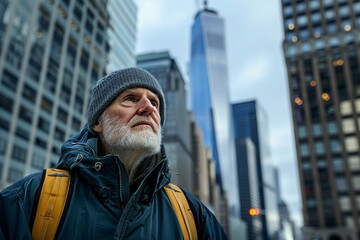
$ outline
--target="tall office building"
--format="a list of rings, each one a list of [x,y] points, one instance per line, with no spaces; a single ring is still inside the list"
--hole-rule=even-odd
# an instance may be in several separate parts
[[[261,226],[253,220],[252,222],[255,226],[252,233],[255,240],[259,236],[258,232],[261,228],[262,231],[260,239],[277,239],[280,228],[280,223],[276,190],[275,172],[270,160],[270,155],[268,139],[267,117],[265,112],[255,100],[245,102],[235,103],[232,106],[235,130],[237,155],[237,166],[240,170],[242,174],[248,174],[249,178],[247,179],[239,175],[239,180],[243,183],[248,184],[248,189],[240,187],[240,191],[241,199],[241,204],[242,212],[247,213],[249,204],[257,204],[253,207],[260,205],[261,216]],[[248,172],[244,169],[241,170],[243,162],[247,161]],[[253,169],[256,166],[256,172],[257,180],[255,183]],[[253,159],[253,150],[255,153],[255,159]],[[250,145],[248,139],[252,141]],[[246,199],[251,199],[250,203],[246,201],[250,201]],[[255,160],[256,164],[251,162]],[[249,191],[255,191],[251,194]],[[254,189],[257,185],[258,189]]]
[[[227,191],[230,209],[233,216],[238,216],[240,209],[239,204],[238,193],[234,143],[232,134],[233,128],[230,109],[227,72],[224,24],[224,20],[220,17],[216,11],[208,9],[206,5],[204,9],[199,11],[195,16],[194,22],[192,26],[191,43],[190,78],[190,93],[191,109],[194,114],[196,123],[199,125],[203,135],[205,145],[210,151],[212,159],[216,161],[217,180],[222,183],[223,188]]]
[[[108,0],[107,8],[110,18],[108,31],[110,49],[108,59],[107,72],[109,72],[121,69],[128,67],[132,67],[136,65],[135,47],[136,43],[137,17],[137,7],[134,0]]]
[[[284,36],[283,46],[288,76],[288,81],[300,179],[303,204],[304,230],[305,238],[338,239],[360,239],[360,234],[360,100],[360,53],[359,49],[360,37],[359,33],[360,25],[360,1],[352,0],[292,1],[288,0],[282,0],[282,5]]]
[[[165,51],[165,52],[142,54],[137,56],[137,65],[142,68],[147,70],[154,75],[159,82],[164,92],[167,106],[166,119],[166,123],[163,130],[163,142],[166,149],[169,162],[170,169],[172,173],[172,180],[177,184],[192,192],[193,190],[193,165],[191,157],[191,121],[190,116],[186,108],[186,97],[185,82],[175,60],[171,57],[169,53]]]
[[[107,31],[109,24],[109,16],[107,10],[107,1],[77,0],[40,0],[36,1],[18,0],[0,0],[0,188],[5,186],[32,172],[46,167],[53,166],[57,163],[60,152],[60,147],[65,139],[77,132],[86,123],[86,108],[91,88],[98,79],[106,73],[106,67],[110,46],[108,42]]]

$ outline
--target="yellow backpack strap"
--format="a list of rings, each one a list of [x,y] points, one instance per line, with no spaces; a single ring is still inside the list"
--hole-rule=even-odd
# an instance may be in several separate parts
[[[65,205],[69,189],[71,176],[69,170],[57,169],[46,169],[45,176],[39,199],[38,205],[34,222],[32,232],[32,238],[36,240],[50,239],[54,239]]]
[[[198,239],[196,226],[194,216],[191,210],[188,202],[182,190],[177,186],[173,184],[170,183],[164,187],[166,193],[170,201],[173,208],[178,219],[183,236],[185,240],[196,240]]]

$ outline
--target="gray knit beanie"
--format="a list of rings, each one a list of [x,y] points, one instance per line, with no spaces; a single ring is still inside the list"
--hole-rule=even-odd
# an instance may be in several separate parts
[[[107,108],[114,99],[127,89],[139,87],[145,88],[150,90],[158,96],[160,103],[159,107],[161,120],[161,126],[163,126],[165,121],[165,100],[163,92],[159,83],[155,78],[155,77],[145,70],[140,68],[127,68],[119,71],[115,71],[105,76],[98,81],[93,89],[91,94],[87,112],[88,116],[88,126],[92,132],[92,126],[97,123],[98,119],[106,108]]]

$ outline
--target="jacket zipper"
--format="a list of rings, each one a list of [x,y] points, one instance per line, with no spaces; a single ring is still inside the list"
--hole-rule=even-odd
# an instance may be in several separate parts
[[[120,160],[116,159],[116,164],[118,168],[119,178],[119,193],[120,203],[121,201],[120,206],[120,207],[123,211],[124,208],[123,203],[124,203],[123,199],[122,188],[122,179],[121,166],[120,168],[118,161]]]

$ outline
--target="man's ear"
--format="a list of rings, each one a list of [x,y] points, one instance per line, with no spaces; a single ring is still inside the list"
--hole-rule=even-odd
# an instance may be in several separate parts
[[[92,127],[93,130],[98,133],[102,131],[102,129],[101,125],[99,121],[97,121]]]

